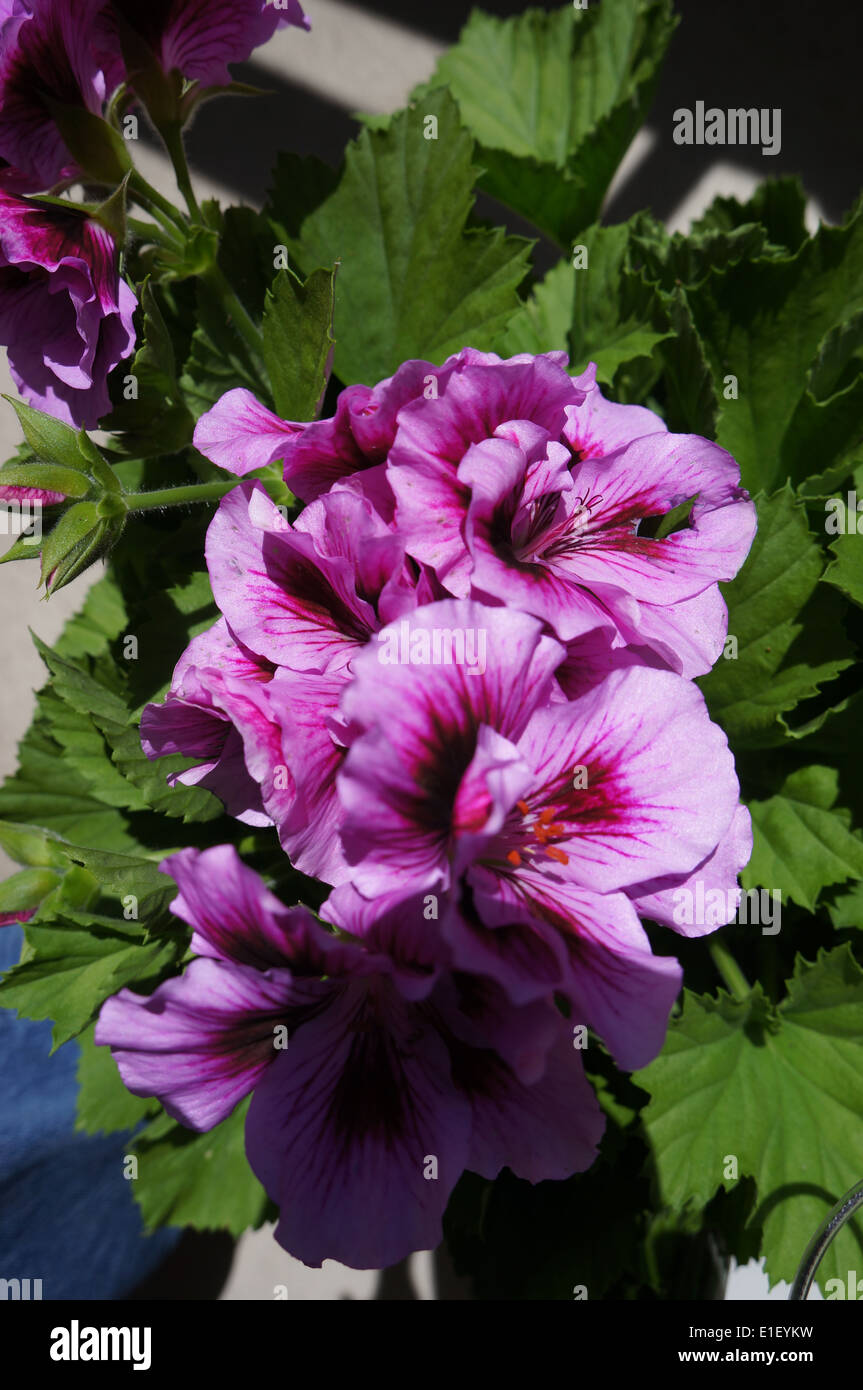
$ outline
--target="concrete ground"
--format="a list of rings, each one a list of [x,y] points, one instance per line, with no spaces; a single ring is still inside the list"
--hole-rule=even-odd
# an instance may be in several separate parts
[[[833,221],[850,204],[859,184],[861,125],[853,120],[857,75],[844,82],[836,69],[858,51],[852,40],[853,10],[838,6],[812,30],[807,0],[770,0],[754,9],[746,0],[729,0],[721,7],[679,2],[683,16],[648,125],[636,140],[611,191],[607,214],[616,220],[649,203],[673,230],[684,227],[720,193],[746,198],[763,175],[802,171],[810,199],[812,225],[823,211]],[[215,103],[203,112],[192,134],[191,151],[197,186],[204,195],[254,203],[262,198],[275,152],[283,145],[335,160],[355,129],[351,111],[389,111],[402,105],[413,86],[430,75],[440,50],[455,37],[471,7],[456,0],[431,7],[386,0],[361,5],[334,0],[307,0],[313,34],[284,30],[237,75],[272,92],[264,99]],[[0,624],[6,657],[0,693],[0,777],[15,769],[15,746],[31,720],[34,690],[42,683],[42,667],[28,635],[28,627],[50,644],[82,600],[95,574],[85,575],[46,603],[38,595],[36,564],[28,562],[0,568]],[[281,1251],[267,1229],[241,1238],[222,1299],[271,1299],[278,1284],[287,1286],[289,1299],[437,1297],[431,1256],[416,1256],[408,1269],[384,1276],[348,1270],[329,1261],[322,1270],[310,1270]],[[783,153],[770,161],[738,149],[715,161],[709,149],[679,150],[671,144],[671,111],[699,99],[722,105],[783,106]],[[732,1275],[727,1298],[767,1298],[765,1278],[754,1264]],[[7,458],[21,438],[12,407],[0,403],[0,458]],[[150,181],[172,191],[168,162],[148,146],[139,159]],[[483,8],[497,14],[515,13],[523,4],[484,0]],[[0,389],[15,394],[3,359],[0,363]],[[0,851],[0,878],[12,869]],[[786,1286],[779,1286],[770,1297],[787,1297]],[[446,1297],[459,1297],[450,1283]]]

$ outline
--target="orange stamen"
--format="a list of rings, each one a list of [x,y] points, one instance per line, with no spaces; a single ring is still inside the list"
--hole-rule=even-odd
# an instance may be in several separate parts
[[[522,862],[521,856],[517,850],[512,850],[506,856],[507,860],[515,867],[519,867]]]
[[[568,864],[569,860],[569,856],[563,851],[553,846],[547,848],[546,852],[548,856],[563,864]]]
[[[553,819],[554,813],[554,808],[546,807],[539,813],[539,822],[544,825],[547,825]]]
[[[516,804],[518,810],[524,815],[530,814],[530,808],[525,800],[518,800]]]

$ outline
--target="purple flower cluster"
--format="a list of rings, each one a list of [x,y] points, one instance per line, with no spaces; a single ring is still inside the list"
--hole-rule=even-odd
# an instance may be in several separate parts
[[[285,482],[307,505],[289,524],[258,481],[244,481],[223,500],[208,532],[207,563],[221,619],[183,654],[165,702],[146,708],[141,731],[149,757],[181,752],[197,761],[180,779],[212,788],[232,814],[252,825],[273,824],[294,867],[332,887],[318,923],[304,907],[285,908],[228,846],[174,855],[165,866],[180,887],[173,911],[194,928],[192,965],[145,998],[125,989],[103,1006],[96,1041],[111,1046],[125,1083],[192,1128],[208,1130],[252,1091],[246,1130],[248,1161],[281,1211],[278,1240],[310,1265],[331,1256],[356,1267],[382,1266],[438,1242],[448,1194],[464,1168],[492,1178],[505,1166],[530,1181],[563,1178],[592,1164],[604,1126],[584,1071],[579,1036],[592,1029],[624,1069],[642,1067],[659,1052],[682,975],[675,958],[654,954],[641,917],[673,928],[674,891],[698,880],[735,900],[736,877],[751,853],[751,833],[727,743],[693,682],[722,652],[727,617],[717,583],[736,574],[752,542],[756,517],[731,456],[704,438],[671,434],[649,410],[605,401],[590,370],[572,379],[562,353],[508,359],[465,349],[441,366],[408,361],[387,382],[344,390],[333,418],[303,425],[279,420],[245,391],[230,391],[197,426],[197,448],[237,475],[283,459]],[[654,520],[690,502],[683,526],[664,535]]]
[[[27,402],[75,426],[94,427],[110,408],[107,375],[133,348],[135,296],[120,274],[116,249],[112,237],[93,221],[48,203],[30,203],[23,195],[63,188],[83,176],[60,131],[64,121],[80,115],[101,116],[114,91],[125,81],[134,89],[134,75],[126,69],[119,25],[131,27],[165,73],[175,70],[204,87],[230,82],[227,62],[242,61],[281,24],[308,25],[298,0],[275,6],[260,0],[0,0],[0,343],[8,348],[13,378]]]

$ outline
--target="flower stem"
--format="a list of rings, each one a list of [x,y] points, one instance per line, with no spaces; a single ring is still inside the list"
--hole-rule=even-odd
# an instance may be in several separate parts
[[[184,198],[192,220],[198,223],[203,223],[201,211],[194,191],[182,136],[182,129],[179,122],[171,122],[159,128],[172,162],[178,186]]]
[[[218,296],[226,312],[232,321],[237,331],[257,358],[263,357],[263,338],[262,333],[241,302],[224,274],[216,264],[207,271],[205,276]]]
[[[175,233],[159,224],[148,222],[134,218],[127,218],[127,225],[141,240],[155,244],[176,253],[182,252],[183,244]]]
[[[731,995],[736,1001],[741,1002],[747,998],[751,992],[751,988],[742,971],[725,945],[714,937],[710,942],[709,947],[710,954],[717,969]]]
[[[218,501],[237,486],[242,479],[233,478],[228,480],[218,480],[207,483],[161,489],[138,493],[126,493],[125,500],[129,512],[136,512],[166,507]]]
[[[182,212],[178,209],[143,177],[136,168],[132,173],[130,181],[130,188],[137,200],[159,220],[167,230],[177,229],[183,233],[184,240],[187,230],[187,222]]]
[[[219,501],[245,480],[240,476],[203,483],[125,494],[124,499],[128,512],[138,512],[168,507]],[[280,478],[266,479],[252,479],[261,484],[274,501],[284,502],[285,490]]]

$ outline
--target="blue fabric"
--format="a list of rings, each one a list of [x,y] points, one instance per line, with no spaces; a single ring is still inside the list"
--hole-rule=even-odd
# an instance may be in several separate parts
[[[74,1132],[79,1048],[73,1040],[50,1057],[52,1024],[18,1019],[12,1010],[0,1009],[0,1278],[42,1279],[42,1299],[114,1299],[124,1297],[168,1255],[183,1233],[173,1228],[145,1236],[129,1180],[123,1178],[123,1156],[128,1150],[128,1135],[89,1136]],[[12,967],[20,957],[22,933],[18,926],[0,927],[0,971]]]

